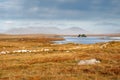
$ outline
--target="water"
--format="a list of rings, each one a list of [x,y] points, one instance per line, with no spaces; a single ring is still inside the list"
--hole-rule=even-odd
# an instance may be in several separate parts
[[[64,37],[65,40],[61,41],[55,41],[55,43],[59,44],[72,43],[85,44],[92,44],[102,42],[116,41],[120,41],[120,37]]]

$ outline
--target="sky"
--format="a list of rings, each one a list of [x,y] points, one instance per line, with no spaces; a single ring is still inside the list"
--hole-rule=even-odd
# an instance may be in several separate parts
[[[64,28],[75,27],[79,27],[84,29],[92,33],[96,33],[100,34],[105,33],[120,33],[120,0],[0,0],[0,32],[4,32],[9,29],[15,28],[34,27],[55,27]]]

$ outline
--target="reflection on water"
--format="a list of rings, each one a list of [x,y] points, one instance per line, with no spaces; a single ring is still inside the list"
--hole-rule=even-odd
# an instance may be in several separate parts
[[[116,41],[120,41],[120,37],[64,37],[65,40],[61,41],[56,41],[54,42],[58,44],[71,43],[75,43],[88,44],[92,44],[102,42]]]

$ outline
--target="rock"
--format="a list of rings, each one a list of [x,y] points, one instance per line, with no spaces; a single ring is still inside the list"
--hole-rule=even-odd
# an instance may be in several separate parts
[[[79,65],[90,65],[100,63],[100,61],[95,59],[92,59],[88,60],[80,60],[78,64]]]
[[[68,53],[71,51],[66,51]]]
[[[14,53],[24,53],[31,52],[29,53],[34,52],[39,52],[41,50],[28,50],[22,49],[24,50],[15,50],[10,52],[8,51],[1,51],[0,54],[5,54],[13,52]],[[47,48],[46,51],[49,51]]]
[[[30,52],[30,50],[16,50],[12,52],[16,53],[23,53]]]
[[[49,49],[44,49],[45,52],[50,51]]]
[[[0,54],[4,54],[11,53],[9,51],[1,51]]]

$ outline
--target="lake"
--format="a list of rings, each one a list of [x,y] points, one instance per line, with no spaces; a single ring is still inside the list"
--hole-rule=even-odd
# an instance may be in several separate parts
[[[120,41],[120,37],[62,37],[65,39],[61,41],[55,41],[56,44],[60,44],[71,43],[86,44],[92,44],[102,42],[116,41]]]

